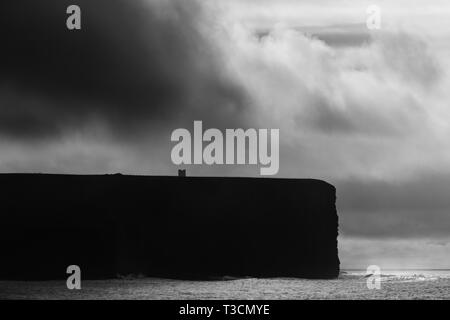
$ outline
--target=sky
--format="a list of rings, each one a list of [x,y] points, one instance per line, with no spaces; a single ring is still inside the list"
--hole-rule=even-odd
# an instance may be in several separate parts
[[[371,264],[386,268],[450,268],[450,112],[448,104],[450,100],[450,2],[442,0],[387,1],[327,0],[304,1],[282,0],[150,0],[130,1],[120,0],[76,1],[82,11],[82,30],[68,31],[65,24],[67,6],[73,1],[19,0],[0,4],[0,11],[15,19],[1,19],[2,47],[0,60],[0,172],[175,174],[178,168],[170,163],[171,131],[180,127],[191,128],[194,120],[202,120],[205,128],[280,128],[280,169],[278,177],[323,179],[337,186],[337,204],[340,222],[339,252],[343,268],[364,268]],[[253,166],[188,166],[188,175],[258,176],[260,170]],[[378,5],[381,10],[381,29],[369,30],[366,25],[368,5]]]

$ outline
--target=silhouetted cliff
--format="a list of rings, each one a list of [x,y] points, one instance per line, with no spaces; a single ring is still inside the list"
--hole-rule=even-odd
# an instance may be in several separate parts
[[[337,251],[338,219],[335,206],[335,188],[326,182],[314,180],[251,178],[170,177],[113,175],[93,176],[26,174],[0,174],[1,213],[0,234],[0,279],[51,279],[66,278],[66,267],[74,263],[82,268],[82,278],[112,278],[120,274],[140,274],[156,277],[203,279],[226,276],[333,278],[339,274],[339,262]]]

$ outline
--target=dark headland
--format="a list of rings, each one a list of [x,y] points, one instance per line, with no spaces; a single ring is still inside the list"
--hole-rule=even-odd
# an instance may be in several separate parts
[[[338,219],[335,203],[336,192],[333,186],[321,180],[305,179],[232,178],[203,177],[95,175],[0,174],[1,215],[0,232],[0,280],[29,280],[62,279],[67,277],[66,267],[73,264],[80,266],[82,279],[95,279],[114,278],[118,275],[140,274],[150,277],[161,277],[185,279],[217,279],[225,276],[240,277],[278,277],[333,278],[339,275],[339,262],[337,249]]]

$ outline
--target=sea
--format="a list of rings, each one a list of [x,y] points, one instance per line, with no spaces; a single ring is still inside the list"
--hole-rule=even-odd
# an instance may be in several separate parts
[[[98,299],[105,300],[116,299],[133,300],[184,299],[191,300],[204,299],[247,300],[258,299],[284,300],[325,299],[450,299],[450,270],[383,270],[379,278],[379,286],[373,286],[373,278],[366,276],[366,270],[342,270],[340,275],[337,279],[327,280],[319,280],[288,278],[242,278],[238,279],[227,277],[219,281],[193,281],[138,277],[129,277],[120,279],[104,280],[82,280],[80,290],[68,290],[65,280],[55,281],[0,281],[0,299]]]

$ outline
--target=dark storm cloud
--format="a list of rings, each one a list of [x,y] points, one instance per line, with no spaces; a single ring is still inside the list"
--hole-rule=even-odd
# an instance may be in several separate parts
[[[450,175],[420,174],[410,180],[396,183],[369,180],[365,181],[356,179],[336,182],[341,230],[345,234],[351,236],[384,237],[402,238],[406,237],[435,236],[448,236],[450,229]]]
[[[197,116],[196,110],[205,117],[214,118],[213,113],[220,117],[222,112],[232,112],[240,106],[240,92],[221,74],[216,53],[201,32],[202,10],[194,1],[169,1],[79,0],[75,2],[63,0],[19,0],[1,2],[2,49],[0,53],[0,133],[17,137],[32,137],[59,134],[68,126],[78,126],[92,117],[104,121],[117,131],[126,133],[137,127],[184,116],[189,118]],[[66,9],[71,3],[80,6],[82,14],[82,30],[70,32],[66,27]]]

